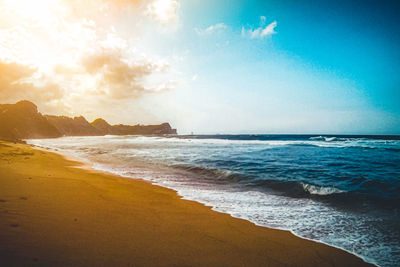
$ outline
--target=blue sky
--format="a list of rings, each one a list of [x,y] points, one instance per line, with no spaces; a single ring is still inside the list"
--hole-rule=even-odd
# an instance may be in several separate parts
[[[94,0],[90,1],[68,0],[5,0],[0,2],[0,67],[5,78],[0,79],[0,102],[15,102],[22,98],[34,101],[44,114],[84,115],[89,121],[102,116],[111,123],[142,124],[169,122],[181,133],[267,133],[400,134],[400,1],[372,0],[343,1],[301,0],[293,1],[217,0]]]
[[[157,52],[167,54],[176,51],[187,51],[187,59],[180,68],[197,78],[183,90],[175,92],[169,101],[180,107],[177,113],[191,114],[191,121],[181,123],[177,118],[178,127],[187,131],[210,133],[220,132],[279,133],[313,133],[400,134],[400,128],[400,54],[399,3],[387,1],[182,1],[180,6],[181,26],[173,35],[164,38],[164,42]],[[242,28],[246,30],[264,27],[276,21],[275,33],[258,38],[242,35]],[[205,33],[208,27],[219,24],[224,26]]]

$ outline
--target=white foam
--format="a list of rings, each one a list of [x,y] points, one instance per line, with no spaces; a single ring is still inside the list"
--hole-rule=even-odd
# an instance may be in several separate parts
[[[328,195],[338,193],[342,193],[346,191],[344,191],[334,187],[326,187],[308,184],[306,183],[301,183],[303,187],[304,190],[309,193],[315,195]]]

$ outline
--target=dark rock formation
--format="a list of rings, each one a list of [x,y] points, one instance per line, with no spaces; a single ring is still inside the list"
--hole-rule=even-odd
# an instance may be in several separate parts
[[[104,135],[100,131],[91,125],[83,116],[71,118],[70,117],[62,116],[44,115],[50,123],[55,126],[60,133],[65,136],[91,136]]]
[[[172,129],[169,123],[165,123],[158,125],[137,125],[133,126],[127,125],[111,125],[104,120],[100,118],[90,123],[83,116],[71,118],[64,116],[43,115],[38,112],[36,105],[28,101],[21,101],[15,104],[0,104],[0,139],[14,141],[22,139],[43,138],[52,138],[64,136],[83,136],[114,135],[152,135],[173,134],[177,133],[176,129]]]
[[[106,135],[116,135],[120,134],[120,132],[103,119],[102,118],[98,118],[91,123],[91,125],[103,134]]]
[[[36,105],[28,101],[21,101],[15,104],[0,104],[0,136],[2,139],[14,141],[19,139],[38,138],[53,138],[63,136],[52,124],[51,125],[42,114],[38,112]]]
[[[120,124],[118,125],[111,125],[103,119],[99,118],[92,122],[91,124],[103,134],[120,135],[154,135],[171,134],[175,134],[177,133],[176,129],[172,129],[169,123],[165,123],[158,125],[137,125],[133,126]]]
[[[141,125],[137,125],[133,126],[118,124],[120,125],[114,125],[113,128],[117,129],[119,133],[119,134],[126,135],[150,135],[171,134],[175,134],[177,133],[176,129],[172,129],[169,123],[162,123],[164,124],[156,125],[146,125],[148,126]]]

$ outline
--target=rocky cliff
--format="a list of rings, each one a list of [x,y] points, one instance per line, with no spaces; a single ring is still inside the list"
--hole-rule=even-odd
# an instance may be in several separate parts
[[[98,118],[91,123],[91,125],[104,135],[117,135],[121,134],[119,131],[103,119],[102,118]]]
[[[36,105],[28,101],[21,101],[15,104],[0,104],[0,139],[11,140],[15,140],[37,138],[52,138],[64,136],[91,136],[106,135],[110,134],[115,135],[151,135],[176,134],[176,129],[172,129],[169,123],[165,123],[158,125],[137,125],[133,126],[127,125],[111,125],[104,120],[100,118],[90,123],[83,116],[71,118],[64,116],[42,115],[37,109]]]
[[[50,123],[55,126],[60,133],[64,136],[92,136],[103,135],[103,133],[91,125],[83,116],[71,118],[70,117],[62,116],[44,115]]]
[[[175,134],[177,133],[176,129],[172,129],[169,123],[162,123],[164,124],[156,125],[136,125],[134,126],[118,124],[120,125],[114,125],[113,128],[117,130],[119,134],[126,135],[136,135],[167,134]]]
[[[21,101],[15,104],[0,104],[0,138],[8,140],[13,140],[33,138],[50,138],[59,137],[63,135],[38,111],[36,105],[28,101]]]
[[[172,134],[177,134],[176,129],[172,129],[169,123],[165,123],[158,125],[137,125],[133,126],[120,124],[118,125],[111,125],[103,119],[99,118],[92,122],[91,124],[98,130],[103,134],[122,135],[149,135]]]

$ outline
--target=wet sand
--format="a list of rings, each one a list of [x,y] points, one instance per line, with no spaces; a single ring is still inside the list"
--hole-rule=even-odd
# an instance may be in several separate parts
[[[82,164],[57,154],[33,148],[29,145],[0,142],[0,265],[5,266],[184,266],[369,266],[359,258],[342,250],[294,236],[290,232],[260,227],[244,220],[233,218],[229,215],[216,212],[201,204],[181,199],[175,191],[150,184],[144,181],[124,178],[84,168]]]

